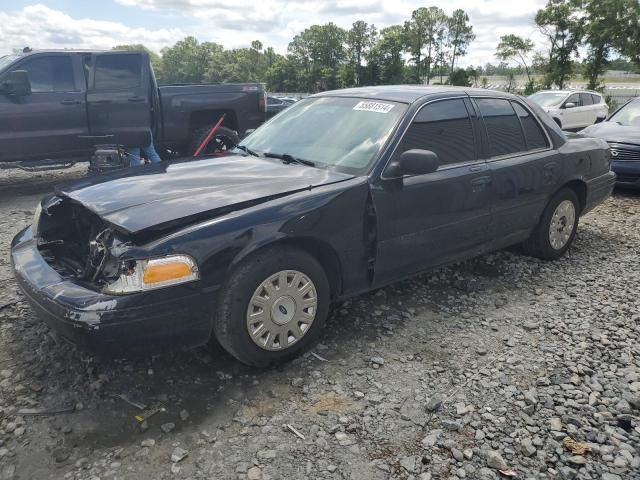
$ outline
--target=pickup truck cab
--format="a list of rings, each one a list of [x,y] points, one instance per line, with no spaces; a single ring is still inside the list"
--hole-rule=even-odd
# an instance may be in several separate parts
[[[327,92],[301,100],[253,132],[230,155],[181,163],[156,164],[64,185],[38,205],[32,226],[17,234],[12,245],[12,259],[16,280],[37,312],[66,338],[89,348],[138,352],[142,349],[201,345],[213,337],[236,358],[250,365],[265,365],[290,358],[316,340],[332,303],[433,268],[522,242],[528,253],[547,260],[558,259],[568,250],[576,234],[579,218],[605,200],[615,186],[608,146],[602,139],[568,138],[546,114],[517,96],[484,90],[449,87],[386,86]]]
[[[193,147],[222,114],[226,114],[224,126],[241,134],[260,125],[264,120],[266,106],[264,88],[259,84],[234,84],[176,85],[158,86],[146,52],[123,51],[28,51],[24,53],[0,57],[0,163],[5,162],[84,159],[88,160],[96,145],[109,144],[137,147],[149,144],[151,130],[157,147],[176,151],[186,156],[193,153]]]
[[[604,121],[607,117],[609,108],[604,99],[600,93],[591,91],[561,90],[548,90],[535,93],[528,97],[532,101],[540,105],[543,110],[550,115],[560,128],[567,130],[577,130]]]

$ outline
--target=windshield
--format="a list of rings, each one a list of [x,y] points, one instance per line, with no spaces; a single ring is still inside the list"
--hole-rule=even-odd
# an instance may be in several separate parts
[[[8,65],[16,60],[21,57],[18,55],[7,55],[0,57],[0,71],[2,70]]]
[[[624,106],[613,115],[608,121],[616,122],[622,125],[636,126],[640,126],[640,100],[636,100],[631,102]]]
[[[539,105],[543,107],[550,107],[561,103],[564,98],[566,98],[567,94],[562,92],[539,92],[527,97]]]
[[[366,173],[386,142],[393,129],[408,108],[406,104],[393,102],[339,97],[318,97],[306,99],[296,103],[251,134],[241,145],[258,154],[268,153],[287,154],[293,157],[313,162],[317,167],[334,168],[345,173],[360,174]]]

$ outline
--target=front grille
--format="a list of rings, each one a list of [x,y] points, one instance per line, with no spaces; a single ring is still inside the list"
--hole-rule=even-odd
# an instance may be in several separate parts
[[[612,160],[615,161],[640,161],[640,145],[636,146],[635,145],[619,144],[611,143],[610,145]]]
[[[624,183],[635,183],[639,181],[640,179],[640,175],[617,174],[616,177],[616,181]]]

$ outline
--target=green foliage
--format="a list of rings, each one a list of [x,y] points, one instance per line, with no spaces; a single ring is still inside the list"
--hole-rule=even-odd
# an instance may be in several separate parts
[[[501,37],[500,42],[497,47],[495,56],[499,59],[506,62],[510,61],[514,61],[526,70],[528,80],[528,84],[532,85],[533,83],[527,57],[533,51],[534,45],[530,39],[526,39],[513,34],[509,34]]]
[[[458,68],[451,73],[449,77],[449,84],[457,86],[471,86],[471,82],[469,78],[469,74],[466,69]]]

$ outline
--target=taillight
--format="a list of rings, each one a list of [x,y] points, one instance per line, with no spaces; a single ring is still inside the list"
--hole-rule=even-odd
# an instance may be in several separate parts
[[[259,110],[266,112],[266,92],[263,90],[264,91],[260,92],[258,99]]]

